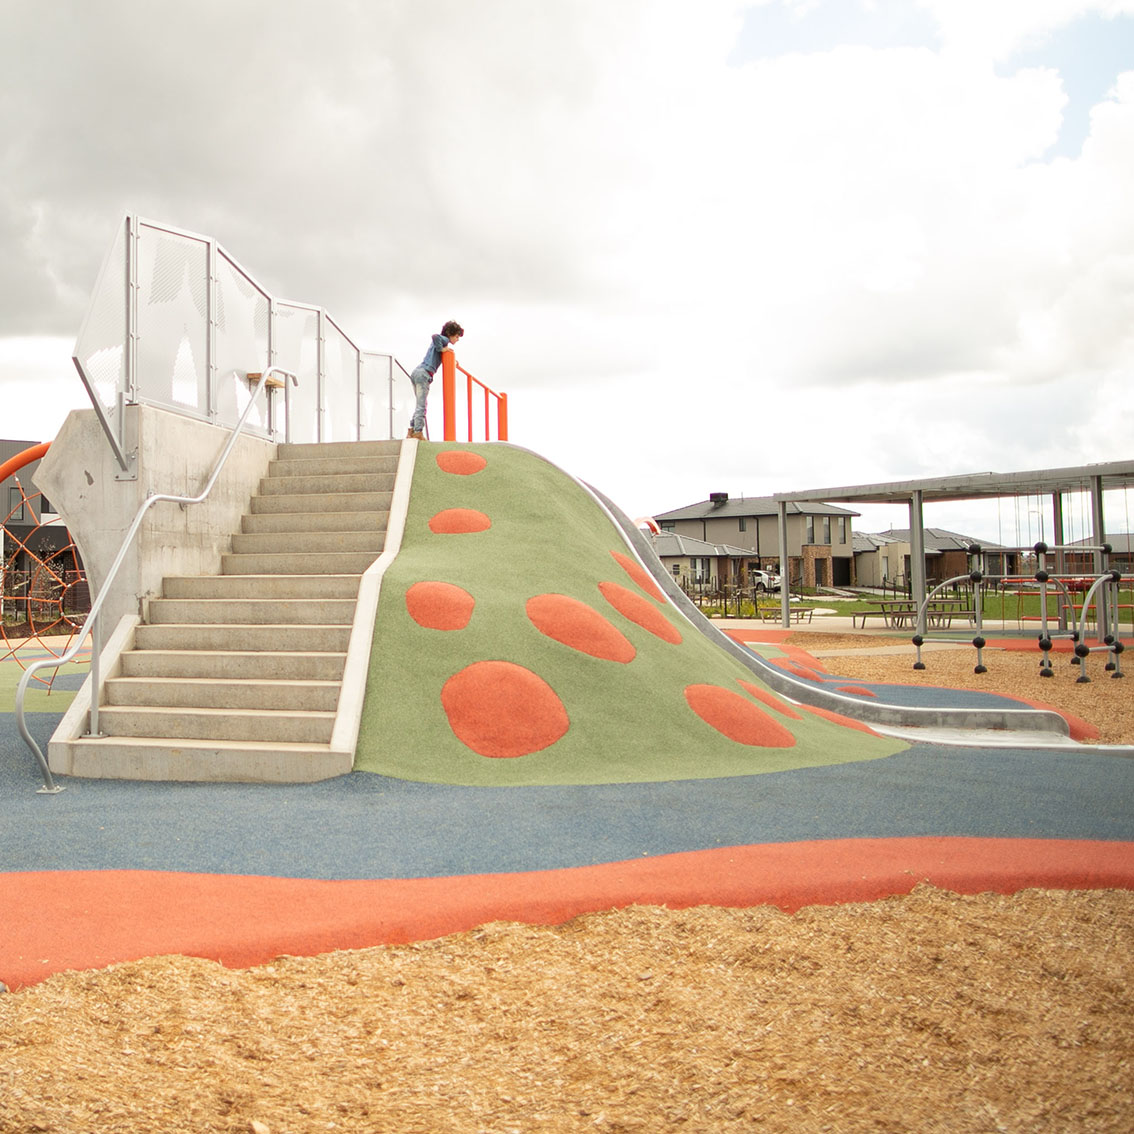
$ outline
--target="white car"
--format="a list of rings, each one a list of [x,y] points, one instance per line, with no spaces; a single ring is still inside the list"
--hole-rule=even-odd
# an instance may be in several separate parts
[[[757,592],[778,591],[781,585],[781,576],[761,570],[754,570],[749,572],[751,582]]]

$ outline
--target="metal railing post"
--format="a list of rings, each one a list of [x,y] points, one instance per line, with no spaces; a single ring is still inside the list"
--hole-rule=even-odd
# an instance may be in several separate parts
[[[101,652],[102,646],[101,623],[101,612],[98,612],[92,622],[90,638],[91,644],[91,656],[89,674],[92,689],[88,736],[97,737],[102,736],[99,726],[99,698],[98,693],[101,683]]]
[[[456,366],[454,352],[448,349],[442,353],[443,407],[443,439],[447,442],[456,440],[456,408],[455,375]]]

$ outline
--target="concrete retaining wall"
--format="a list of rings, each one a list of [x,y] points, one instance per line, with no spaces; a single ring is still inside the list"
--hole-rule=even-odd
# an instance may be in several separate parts
[[[115,480],[118,468],[93,409],[71,412],[37,471],[36,482],[65,522],[80,551],[94,596],[100,591],[127,530],[147,496],[157,493],[195,496],[203,489],[232,431],[149,406],[131,406],[127,408],[127,436],[137,440],[137,480]],[[275,443],[242,435],[234,447],[208,501],[186,507],[163,501],[151,507],[124,561],[104,608],[103,628],[113,628],[124,615],[144,615],[146,600],[159,595],[164,576],[215,574],[255,490],[276,451]]]

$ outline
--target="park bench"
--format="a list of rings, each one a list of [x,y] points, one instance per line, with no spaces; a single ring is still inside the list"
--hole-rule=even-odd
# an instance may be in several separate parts
[[[789,607],[789,621],[795,623],[811,623],[814,611],[812,607]],[[762,621],[768,621],[777,622],[781,620],[782,615],[780,606],[757,606],[757,611]]]

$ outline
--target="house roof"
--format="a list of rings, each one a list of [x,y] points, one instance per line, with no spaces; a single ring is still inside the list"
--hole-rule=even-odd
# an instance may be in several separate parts
[[[777,504],[774,496],[727,499],[721,502],[706,500],[656,515],[657,520],[681,520],[773,516],[777,515]],[[805,502],[801,504],[789,503],[786,510],[789,515],[839,515],[856,516],[860,513],[833,505],[819,502]]]
[[[701,557],[758,558],[753,550],[725,544],[715,544],[691,537],[664,531],[653,537],[654,548],[659,558],[690,557]]]
[[[1007,550],[1001,545],[989,540],[966,536],[943,529],[926,527],[924,531],[924,543],[926,552],[942,552],[956,550],[966,551],[975,544],[987,550]],[[891,529],[881,535],[888,537],[893,541],[910,542],[911,536],[910,528],[904,529]]]
[[[899,542],[901,542],[895,537],[879,533],[874,534],[852,531],[852,550],[855,554],[872,552],[883,546]]]
[[[1105,537],[1105,542],[1109,543],[1114,553],[1123,554],[1130,554],[1134,549],[1134,533],[1108,533]],[[1094,546],[1094,540],[1089,537],[1069,542],[1067,546],[1071,547],[1080,545],[1085,546]]]

